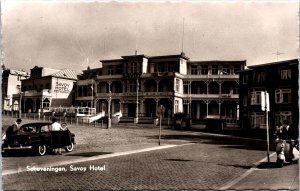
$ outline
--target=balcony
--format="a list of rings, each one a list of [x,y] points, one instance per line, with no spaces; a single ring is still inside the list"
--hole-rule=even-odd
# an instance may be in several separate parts
[[[119,97],[125,96],[123,95],[126,93],[110,93],[112,94],[108,93],[96,93],[96,97],[100,98],[105,97],[103,98],[108,98],[110,95],[112,98]],[[136,93],[133,94],[136,95]]]
[[[97,76],[98,81],[99,80],[103,80],[116,79],[122,79],[123,77],[123,75],[121,74],[117,74],[115,75],[105,75]]]
[[[51,89],[43,89],[41,91],[33,90],[25,91],[21,94],[25,97],[40,96],[47,96],[51,97]]]
[[[216,80],[220,79],[225,80],[239,80],[239,75],[233,74],[227,75],[223,74],[215,75],[210,74],[202,75],[195,75],[187,74],[189,75],[184,75],[182,76],[186,79],[196,80],[203,79],[209,79]]]
[[[77,86],[85,86],[90,85],[94,83],[94,80],[92,79],[87,79],[85,80],[78,80],[77,82]]]
[[[174,72],[156,72],[152,73],[144,73],[143,72],[142,77],[160,77],[167,76],[174,77],[175,73],[174,75]]]
[[[183,94],[183,97],[188,98],[190,97],[196,99],[198,98],[199,99],[207,98],[208,100],[209,98],[216,99],[238,99],[239,97],[239,95],[237,94]]]
[[[96,97],[100,98],[104,97],[102,98],[108,98],[110,96],[113,98],[118,98],[122,97],[135,96],[137,95],[136,92],[127,92],[123,93],[110,93],[112,94],[106,93],[98,93],[97,92]],[[149,97],[155,97],[170,96],[174,96],[174,93],[172,92],[139,92],[138,96]]]
[[[152,97],[167,96],[174,96],[174,93],[172,92],[143,92],[143,96],[146,97]]]

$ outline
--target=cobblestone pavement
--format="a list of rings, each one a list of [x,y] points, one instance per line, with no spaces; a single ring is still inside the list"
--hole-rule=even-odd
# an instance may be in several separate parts
[[[152,148],[158,145],[158,128],[117,127],[110,129],[102,129],[98,127],[84,127],[71,125],[69,129],[76,134],[76,140],[77,144],[74,152],[58,156],[51,155],[40,157],[28,155],[12,156],[3,158],[3,167],[4,171],[14,169],[23,168],[28,165],[30,169],[27,171],[5,175],[2,178],[4,190],[141,190],[145,189],[150,190],[184,190],[217,189],[241,176],[253,166],[252,165],[266,156],[266,145],[264,141],[235,138],[236,137],[214,135],[202,133],[176,131],[164,129],[162,135],[162,141],[163,145],[174,144],[179,146],[175,147],[108,158],[99,159],[91,161],[89,159],[94,156],[107,155],[124,151],[129,151],[144,148]],[[42,166],[46,164],[54,168],[47,172],[29,171],[36,167]],[[70,164],[57,167],[50,165],[60,161],[71,162]],[[88,160],[78,163],[71,163],[73,161],[79,158]],[[255,188],[264,187],[263,182],[258,181]],[[234,188],[250,188],[237,183]],[[3,119],[3,121],[8,124],[14,119]],[[296,166],[290,166],[288,168],[295,169]],[[81,167],[74,171],[75,167]],[[195,143],[191,144],[186,145],[186,143]],[[271,146],[271,150],[275,149]]]
[[[99,126],[95,127],[91,126],[84,126],[80,125],[78,126],[74,125],[68,125],[71,132],[75,133],[75,140],[76,144],[73,152],[69,153],[66,153],[62,156],[48,155],[40,157],[24,152],[2,158],[2,170],[5,171],[13,169],[21,169],[31,164],[38,165],[47,164],[53,162],[67,161],[76,159],[105,154],[141,149],[158,146],[158,136],[159,130],[156,128],[145,128],[117,126],[110,129],[104,129]],[[190,142],[190,140],[169,139],[162,141],[162,144],[182,144]],[[161,135],[182,135],[187,134],[184,132],[176,131],[164,129]],[[3,126],[5,127],[13,123],[17,119],[3,116]],[[23,123],[32,122],[32,120],[23,119]]]

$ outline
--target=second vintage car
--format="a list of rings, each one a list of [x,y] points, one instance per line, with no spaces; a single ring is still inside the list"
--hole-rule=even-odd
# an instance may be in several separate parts
[[[27,123],[22,125],[16,133],[2,137],[2,153],[11,150],[30,150],[41,156],[45,155],[49,151],[53,149],[58,147],[65,148],[66,152],[72,152],[74,147],[75,141],[75,134],[70,132],[70,131],[66,126],[64,131],[51,131],[51,122],[36,122],[34,123]],[[63,128],[67,124],[62,124]]]

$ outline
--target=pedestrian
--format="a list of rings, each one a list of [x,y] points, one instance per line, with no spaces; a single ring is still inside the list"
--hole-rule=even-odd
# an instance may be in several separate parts
[[[291,127],[288,120],[284,120],[283,122],[281,134],[279,135],[282,140],[286,140],[291,141],[290,147],[291,146],[290,150],[290,154],[294,157],[292,159],[293,161],[297,159],[298,159],[299,152],[297,148],[296,147],[298,139],[297,136],[295,129],[294,129],[292,125]]]
[[[17,133],[17,132],[19,129],[19,127],[22,121],[20,118],[18,118],[13,125],[9,126],[7,130],[6,131],[6,136],[7,136]]]
[[[62,155],[61,150],[61,137],[59,133],[53,133],[53,135],[56,135],[52,137],[54,142],[54,154]],[[64,128],[60,125],[62,124],[58,123],[56,118],[54,116],[52,119],[51,131],[55,131],[53,132],[64,130]]]
[[[283,123],[282,128],[280,134],[279,134],[281,139],[286,140],[296,140],[297,138],[295,130],[292,126],[291,127],[288,120],[284,120]]]

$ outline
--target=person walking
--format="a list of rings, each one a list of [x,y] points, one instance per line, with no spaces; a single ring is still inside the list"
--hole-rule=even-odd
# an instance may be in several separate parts
[[[59,155],[63,154],[61,152],[61,135],[60,137],[58,133],[53,133],[53,140],[54,144],[53,142],[54,148],[54,153]],[[57,132],[55,131],[61,131],[65,129],[60,125],[62,124],[58,123],[56,118],[54,116],[52,119],[51,131]]]
[[[6,137],[7,137],[13,134],[17,133],[17,132],[19,129],[19,127],[22,121],[20,118],[18,118],[15,123],[7,128],[6,133]]]

